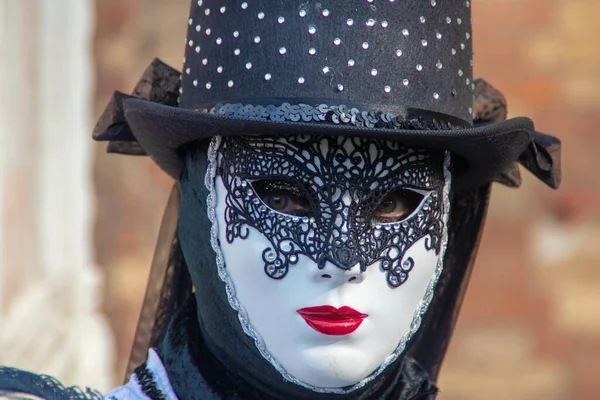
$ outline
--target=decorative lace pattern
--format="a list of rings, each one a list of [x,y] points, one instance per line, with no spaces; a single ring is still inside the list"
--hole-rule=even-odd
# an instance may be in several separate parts
[[[208,154],[208,160],[209,164],[205,178],[205,185],[209,192],[207,199],[207,212],[211,225],[211,245],[216,254],[216,259],[219,277],[224,282],[229,302],[233,310],[238,312],[238,318],[244,332],[253,339],[259,352],[286,380],[319,393],[325,393],[346,394],[363,387],[374,379],[388,366],[398,359],[405,349],[408,342],[420,327],[422,319],[432,300],[437,282],[443,270],[443,257],[447,246],[448,238],[447,229],[443,229],[440,245],[440,255],[438,263],[419,308],[415,312],[413,320],[410,327],[401,339],[396,349],[375,372],[352,386],[345,388],[322,388],[309,385],[297,379],[286,371],[281,365],[268,351],[262,338],[250,323],[248,315],[236,296],[234,285],[226,270],[223,254],[219,244],[218,233],[218,220],[216,214],[216,203],[215,180],[217,174],[218,160],[218,153],[223,139],[219,136],[215,136],[210,143]],[[442,202],[443,206],[442,221],[447,226],[450,210],[450,200],[449,196],[451,183],[450,164],[450,154],[446,151],[444,161],[444,187],[442,191]]]
[[[412,257],[404,258],[406,251],[420,239],[426,237],[426,248],[439,253],[443,228],[441,193],[443,186],[443,156],[425,151],[408,149],[395,142],[336,136],[325,138],[306,135],[282,138],[268,138],[228,137],[223,139],[221,150],[221,171],[227,192],[225,217],[227,242],[247,238],[249,226],[261,232],[272,244],[262,252],[265,274],[274,279],[281,279],[285,277],[291,265],[296,264],[301,254],[311,259],[321,268],[328,262],[347,270],[358,264],[363,273],[369,265],[380,262],[390,286],[397,287],[404,283],[414,265]],[[310,213],[303,216],[285,214],[269,208],[253,188],[252,181],[275,179],[288,181],[298,192],[298,196],[308,200],[310,204]],[[402,222],[386,223],[374,223],[374,216],[380,201],[385,195],[399,188],[412,188],[428,192],[418,209]]]
[[[145,362],[137,367],[134,372],[140,384],[141,389],[145,395],[149,397],[152,400],[164,400],[168,397],[159,389],[152,373],[147,367],[147,363]]]
[[[38,375],[27,371],[6,367],[0,367],[0,395],[9,396],[15,396],[19,398],[26,398],[37,397],[45,399],[77,399],[88,400],[103,399],[102,394],[90,388],[81,388],[76,386],[66,387],[55,378],[47,375]]]
[[[360,110],[356,108],[343,105],[334,105],[320,104],[316,105],[284,103],[278,106],[270,104],[265,106],[237,103],[218,104],[211,108],[197,109],[197,111],[229,117],[261,120],[299,122],[328,122],[338,125],[350,125],[360,127],[396,129],[425,130],[447,130],[465,128],[469,127],[466,122],[462,125],[436,119],[412,118],[406,120],[403,116],[392,113],[372,110]]]

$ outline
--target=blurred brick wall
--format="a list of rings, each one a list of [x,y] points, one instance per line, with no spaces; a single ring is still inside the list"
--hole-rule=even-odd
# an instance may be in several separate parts
[[[560,192],[551,191],[524,172],[524,186],[517,191],[496,186],[480,252],[459,322],[439,382],[442,400],[475,399],[597,399],[600,385],[594,362],[600,357],[600,207],[600,182],[593,164],[600,145],[600,137],[594,129],[600,122],[600,47],[596,44],[600,33],[600,2],[596,0],[480,0],[473,3],[475,58],[475,76],[483,77],[502,90],[507,97],[511,116],[524,115],[534,118],[538,130],[559,134],[563,141],[564,182]],[[129,351],[161,214],[172,182],[147,159],[103,154],[103,145],[98,145],[95,179],[99,212],[96,233],[98,259],[108,273],[106,309],[118,334],[119,363],[116,376],[120,378]],[[98,82],[96,111],[100,113],[114,89],[129,92],[148,63],[156,56],[180,69],[189,0],[99,0],[96,45]]]
[[[146,285],[146,281],[163,210],[173,182],[147,158],[105,154],[105,144],[97,144],[94,176],[96,187],[98,213],[95,235],[98,262],[105,268],[107,277],[105,309],[116,333],[118,358],[115,375],[118,383],[123,377]],[[189,2],[182,0],[98,0],[96,4],[97,24],[95,47],[97,82],[95,111],[99,116],[115,89],[129,94],[146,68],[155,56],[179,69],[181,64]]]
[[[486,78],[506,94],[511,116],[524,115],[532,117],[538,130],[558,134],[563,142],[563,184],[559,192],[550,191],[528,174],[522,188],[516,191],[496,186],[480,252],[454,338],[440,379],[441,399],[597,399],[600,386],[595,365],[600,354],[600,301],[600,182],[594,164],[600,144],[597,127],[600,123],[600,48],[596,41],[600,34],[600,2],[596,0],[490,0],[473,2],[475,74]]]

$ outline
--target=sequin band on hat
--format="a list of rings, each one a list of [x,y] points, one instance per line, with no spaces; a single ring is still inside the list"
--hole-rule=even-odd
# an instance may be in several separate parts
[[[413,130],[450,130],[467,128],[471,126],[467,122],[461,121],[456,118],[439,118],[407,117],[393,113],[374,110],[361,110],[357,108],[344,105],[331,105],[325,104],[311,105],[302,103],[296,104],[284,103],[280,105],[269,104],[265,105],[257,105],[238,103],[219,103],[210,108],[196,107],[197,111],[228,117],[267,121],[316,123],[321,122],[327,122],[339,125],[349,125],[359,127],[391,129],[398,130],[404,129]]]

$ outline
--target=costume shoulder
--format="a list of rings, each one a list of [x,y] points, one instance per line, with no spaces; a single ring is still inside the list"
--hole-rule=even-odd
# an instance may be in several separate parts
[[[40,375],[18,369],[6,367],[0,367],[0,400],[15,399],[80,400],[104,399],[111,400],[151,400],[155,399],[172,400],[178,400],[168,379],[166,371],[159,357],[153,350],[149,350],[148,360],[136,370],[127,384],[116,388],[105,395],[89,388],[81,388],[76,386],[66,387],[53,377],[46,375]]]
[[[118,387],[106,394],[106,398],[112,400],[152,400],[156,399],[167,400],[176,400],[178,399],[171,385],[165,368],[158,354],[153,349],[149,349],[147,361],[135,369],[128,383],[122,386]]]
[[[104,397],[98,392],[88,388],[81,388],[76,386],[66,387],[60,383],[57,379],[47,375],[40,375],[18,369],[6,367],[0,367],[0,399],[50,399],[54,400],[100,399]]]

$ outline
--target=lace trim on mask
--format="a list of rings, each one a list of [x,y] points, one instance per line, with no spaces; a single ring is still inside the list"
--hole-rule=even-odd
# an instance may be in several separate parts
[[[237,103],[218,104],[211,108],[198,109],[196,111],[228,117],[286,122],[328,122],[338,125],[351,125],[356,127],[416,130],[449,130],[466,128],[468,125],[458,125],[448,121],[442,121],[435,118],[428,119],[420,118],[405,119],[403,116],[392,113],[372,110],[366,111],[344,105],[337,105],[319,104],[315,106],[303,103],[295,105],[284,103],[278,106],[270,104],[265,106]]]
[[[346,394],[363,387],[374,379],[388,366],[394,362],[404,351],[408,342],[420,327],[422,319],[434,296],[435,287],[443,269],[443,262],[448,240],[448,222],[450,210],[450,188],[451,184],[450,161],[450,153],[445,152],[444,168],[445,186],[443,192],[444,219],[445,228],[442,237],[440,254],[438,263],[420,305],[415,312],[411,326],[401,339],[395,351],[387,357],[377,370],[354,385],[344,388],[325,388],[317,387],[304,383],[287,372],[283,367],[268,351],[263,339],[250,323],[248,315],[236,296],[234,285],[225,267],[224,258],[218,239],[218,222],[216,214],[216,200],[215,181],[217,173],[217,157],[222,138],[216,135],[211,141],[208,152],[208,167],[205,179],[205,185],[209,193],[207,199],[207,212],[211,225],[211,245],[215,252],[219,278],[224,282],[227,295],[230,305],[238,314],[238,318],[244,333],[252,338],[259,352],[282,376],[286,380],[316,392],[322,393]]]

